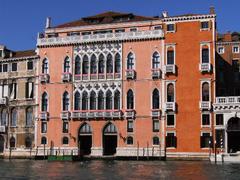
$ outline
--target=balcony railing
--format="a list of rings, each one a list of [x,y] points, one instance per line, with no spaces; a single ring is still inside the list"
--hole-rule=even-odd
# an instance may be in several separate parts
[[[168,73],[175,74],[176,72],[176,68],[175,64],[167,64],[169,65],[165,65],[165,72]]]
[[[60,37],[42,38],[38,38],[37,41],[37,46],[44,46],[55,45],[66,44],[64,45],[71,44],[88,43],[104,41],[105,42],[120,41],[144,39],[156,39],[163,38],[164,36],[164,34],[162,30],[148,30],[146,31],[129,32],[109,33],[105,34],[83,35],[70,36]]]
[[[97,74],[90,74],[90,79],[92,80],[96,80],[98,76]]]
[[[176,111],[176,103],[174,102],[166,102],[165,105],[165,110],[168,111]]]
[[[133,109],[127,109],[125,113],[125,117],[128,118],[134,118],[136,113],[135,114],[135,110]]]
[[[228,96],[230,97],[217,97],[216,99],[216,103],[221,104],[239,104],[240,102],[240,96],[234,96],[236,97],[232,96]]]
[[[49,74],[40,74],[39,76],[40,82],[44,83],[48,83],[50,78]]]
[[[6,127],[4,126],[0,126],[0,133],[5,133],[6,131]]]
[[[211,64],[209,63],[202,63],[200,64],[199,65],[199,70],[202,72],[211,72]]]
[[[70,112],[68,111],[65,111],[61,112],[61,119],[65,120],[69,120],[70,118]]]
[[[160,117],[161,115],[161,111],[158,109],[152,109],[151,114],[152,117]]]
[[[108,119],[121,118],[122,116],[122,111],[120,110],[94,110],[84,111],[86,110],[82,111],[81,110],[79,111],[74,111],[71,113],[71,117],[74,119],[93,119],[104,118]]]
[[[126,70],[126,78],[129,79],[135,79],[136,78],[136,74],[135,70],[131,69],[132,70]]]
[[[71,77],[72,77],[71,73],[63,73],[62,76],[62,81],[65,82],[70,82],[71,81]]]
[[[155,79],[159,79],[161,76],[161,70],[159,69],[152,69],[152,78]]]
[[[5,96],[4,98],[0,98],[0,105],[6,105],[7,103],[7,98]]]
[[[200,109],[203,110],[211,110],[211,102],[209,101],[200,101],[199,104]]]
[[[42,111],[44,112],[40,112],[39,115],[39,119],[44,120],[48,120],[49,113],[46,111]]]

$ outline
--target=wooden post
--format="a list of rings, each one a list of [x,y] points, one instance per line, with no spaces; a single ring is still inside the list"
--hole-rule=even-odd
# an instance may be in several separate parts
[[[137,140],[137,160],[139,160],[139,142]]]
[[[147,160],[149,160],[149,145],[147,141]]]
[[[44,144],[44,160],[45,158],[45,142]]]
[[[216,141],[214,143],[214,149],[215,159],[215,163],[217,163],[217,154]]]

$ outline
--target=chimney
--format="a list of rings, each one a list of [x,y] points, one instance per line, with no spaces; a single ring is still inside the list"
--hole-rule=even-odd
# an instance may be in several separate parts
[[[168,17],[168,12],[167,11],[163,11],[162,14],[163,19],[164,18]]]
[[[51,27],[51,19],[52,18],[48,17],[46,19],[46,26],[45,27],[46,29]]]
[[[211,6],[210,9],[210,14],[215,14],[215,10],[214,6]]]

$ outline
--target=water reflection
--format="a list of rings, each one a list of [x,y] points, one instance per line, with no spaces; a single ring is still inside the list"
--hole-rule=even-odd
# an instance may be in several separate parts
[[[0,160],[0,175],[1,179],[11,179],[15,178],[20,179],[87,179],[96,179],[100,180],[107,179],[122,179],[126,180],[147,179],[192,179],[196,180],[201,179],[239,179],[240,175],[240,164],[217,164],[219,165],[212,164],[206,161],[132,161],[110,161],[96,160],[80,162],[50,162],[44,161],[22,160]]]

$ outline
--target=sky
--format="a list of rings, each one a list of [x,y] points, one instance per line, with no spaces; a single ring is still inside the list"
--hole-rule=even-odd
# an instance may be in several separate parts
[[[209,7],[214,5],[217,16],[217,28],[219,32],[234,31],[240,32],[240,1],[238,0],[0,0],[0,44],[6,45],[9,49],[16,50],[34,49],[36,45],[37,32],[44,32],[46,17],[52,17],[52,24],[55,25],[79,19],[83,17],[94,15],[106,11],[129,12],[140,15],[153,16],[161,15],[162,11],[168,11],[169,15],[177,15],[189,13],[199,13],[203,14],[209,12]]]

